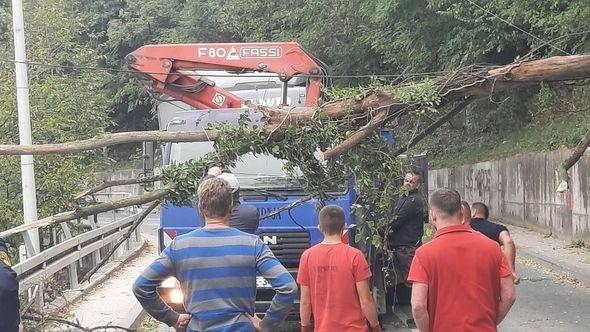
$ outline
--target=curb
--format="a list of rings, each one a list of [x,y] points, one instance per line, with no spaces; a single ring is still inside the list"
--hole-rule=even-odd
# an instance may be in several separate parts
[[[132,330],[139,330],[143,321],[147,316],[147,314],[139,302],[129,311],[133,312],[137,312],[137,314],[132,314],[136,317],[134,319],[128,328]]]
[[[572,264],[562,261],[558,261],[541,254],[535,253],[525,248],[517,248],[517,257],[519,256],[523,258],[531,260],[548,269],[555,272],[563,275],[568,276],[574,279],[585,286],[590,286],[590,274],[586,271]]]

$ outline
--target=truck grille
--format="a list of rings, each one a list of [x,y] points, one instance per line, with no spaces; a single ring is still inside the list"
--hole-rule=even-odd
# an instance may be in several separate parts
[[[310,236],[308,232],[261,232],[260,237],[269,247],[277,259],[278,259],[282,262],[298,262],[303,252],[310,247]]]

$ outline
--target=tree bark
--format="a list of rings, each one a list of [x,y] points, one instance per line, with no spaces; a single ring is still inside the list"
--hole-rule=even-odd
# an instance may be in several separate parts
[[[432,80],[440,93],[441,99],[439,106],[443,106],[447,103],[473,96],[484,96],[499,92],[546,82],[553,82],[585,79],[590,77],[590,54],[570,56],[560,56],[539,60],[521,62],[499,67],[479,67],[471,66],[456,71],[451,74],[438,77]],[[365,113],[370,110],[386,108],[390,114],[404,109],[408,111],[421,105],[412,106],[401,102],[389,94],[379,90],[366,94],[362,99],[344,100],[328,103],[322,106],[323,112],[319,115],[321,119],[334,119],[341,118],[346,111],[354,114]],[[290,124],[301,124],[315,116],[315,112],[292,112],[279,109],[262,108],[261,111],[265,118],[264,130],[270,134],[280,135],[280,128]],[[329,159],[345,153],[359,141],[359,137],[365,138],[380,126],[370,126],[368,130],[364,127],[340,144],[323,154],[323,159]]]
[[[146,141],[167,142],[191,142],[215,140],[218,132],[209,130],[205,131],[189,132],[184,131],[170,132],[155,130],[157,131],[144,131],[103,134],[90,139],[64,143],[50,144],[44,144],[28,146],[16,145],[0,145],[0,155],[33,155],[56,154],[62,154],[73,153],[126,143],[142,142]]]
[[[440,106],[471,96],[484,96],[499,92],[546,82],[555,82],[590,79],[590,54],[583,55],[559,56],[544,59],[519,62],[504,66],[471,66],[460,69],[450,74],[433,78],[433,82],[437,89],[441,98]],[[402,110],[408,111],[419,106],[403,103],[384,91],[374,90],[356,98],[332,102],[322,105],[321,110],[301,112],[295,112],[291,109],[273,109],[265,107],[257,108],[263,115],[263,130],[268,135],[281,135],[281,130],[292,124],[300,125],[316,116],[325,120],[339,119],[348,113],[355,115],[368,115],[371,111],[385,109],[389,115]],[[175,132],[149,131],[147,132],[138,132],[107,134],[87,140],[67,143],[32,146],[0,145],[0,155],[8,155],[66,153],[78,152],[117,144],[147,141],[172,142],[185,142],[214,140],[218,134],[214,132]],[[344,153],[357,142],[359,137],[365,137],[380,126],[361,127],[362,132],[356,133],[326,154],[332,158]],[[371,117],[366,116],[368,123]]]
[[[556,191],[558,193],[563,193],[569,190],[569,185],[570,179],[568,174],[568,170],[580,160],[586,150],[590,145],[590,128],[585,135],[575,148],[571,155],[566,159],[562,163],[559,167],[557,171],[560,182]]]

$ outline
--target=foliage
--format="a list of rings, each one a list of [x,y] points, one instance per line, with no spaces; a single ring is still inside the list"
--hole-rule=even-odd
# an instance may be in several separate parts
[[[355,123],[346,117],[338,121],[331,122],[321,121],[318,116],[300,125],[289,125],[278,138],[269,140],[267,134],[250,122],[248,114],[244,113],[236,125],[220,124],[214,128],[220,132],[219,138],[215,143],[215,151],[198,160],[168,167],[163,170],[165,184],[173,183],[175,187],[174,194],[166,199],[175,204],[189,204],[194,196],[196,187],[211,165],[230,165],[245,153],[268,154],[287,161],[286,170],[293,177],[299,178],[306,192],[314,194],[322,201],[328,199],[335,184],[353,182],[357,197],[354,208],[364,222],[359,231],[357,240],[372,242],[375,246],[386,249],[387,243],[383,238],[391,221],[391,203],[399,192],[395,182],[403,175],[404,165],[401,159],[394,157],[385,140],[379,133],[373,134],[345,155],[323,162],[318,161],[314,154],[319,150],[324,150],[345,140],[351,131],[355,129]]]
[[[62,142],[92,137],[102,132],[109,123],[108,92],[101,83],[106,75],[99,72],[80,72],[65,68],[29,66],[30,99],[33,139],[35,144]],[[98,55],[96,51],[80,42],[79,28],[83,23],[80,13],[66,0],[43,0],[24,3],[28,59],[35,62],[50,62],[61,65],[92,66],[98,64]],[[88,181],[89,175],[96,167],[106,162],[101,152],[90,152],[75,155],[35,157],[35,164],[38,210],[40,218],[68,209],[67,203],[71,195]],[[19,156],[0,156],[0,229],[6,229],[22,223],[22,201]],[[18,143],[18,136],[14,71],[12,63],[0,63],[0,73],[5,79],[0,82],[0,141],[4,144]],[[0,48],[0,58],[7,59],[13,58],[11,18],[7,6],[0,6],[0,38],[7,46]]]
[[[372,1],[348,0],[281,1],[245,0],[204,1],[116,0],[91,1],[73,0],[38,0],[25,2],[28,56],[31,61],[68,66],[102,66],[125,69],[124,55],[149,43],[297,41],[308,51],[326,63],[332,75],[373,74],[379,80],[368,81],[364,78],[337,78],[333,80],[335,88],[326,90],[330,100],[354,97],[368,89],[383,89],[403,100],[421,103],[413,116],[398,121],[395,135],[399,143],[407,142],[418,130],[431,122],[439,99],[427,78],[440,71],[449,71],[466,64],[479,63],[504,64],[532,52],[532,56],[562,55],[562,50],[576,55],[590,50],[590,5],[587,0],[557,0],[545,1],[523,0],[376,0]],[[484,151],[514,153],[529,149],[554,148],[576,142],[587,122],[588,88],[544,86],[513,91],[474,103],[467,111],[413,151],[428,150],[441,162],[455,163],[465,161],[466,156],[489,157]],[[32,65],[30,71],[34,139],[36,143],[65,141],[89,137],[106,130],[113,131],[155,129],[153,114],[155,101],[125,73],[91,71]],[[311,122],[302,128],[290,127],[278,142],[268,141],[258,130],[243,122],[237,128],[221,127],[227,137],[217,143],[217,150],[226,154],[168,169],[168,181],[178,183],[178,203],[187,201],[206,165],[217,162],[228,163],[243,152],[267,153],[287,159],[291,173],[299,167],[307,180],[305,184],[310,192],[325,193],[325,184],[316,179],[342,179],[345,174],[353,174],[360,191],[368,193],[371,182],[363,168],[372,169],[379,164],[365,165],[368,158],[387,158],[377,147],[383,143],[373,136],[351,153],[323,165],[312,158],[316,148],[324,149],[346,137],[353,130],[354,120],[349,118],[337,123]],[[36,158],[41,214],[46,215],[65,207],[67,195],[84,180],[85,173],[104,162],[103,153],[88,153],[75,156]],[[20,222],[20,180],[18,176],[18,157],[0,157],[0,196],[0,228]],[[4,144],[18,141],[13,80],[7,79],[0,82],[0,137]],[[12,32],[9,0],[0,1],[0,59],[12,59]],[[2,77],[13,77],[12,63],[0,62]],[[361,206],[380,211],[380,198],[373,197]],[[408,80],[420,84],[390,91],[391,85]],[[527,139],[506,149],[501,148],[520,137]],[[378,78],[383,73],[405,75],[401,77]],[[377,176],[393,175],[393,169],[385,170]]]

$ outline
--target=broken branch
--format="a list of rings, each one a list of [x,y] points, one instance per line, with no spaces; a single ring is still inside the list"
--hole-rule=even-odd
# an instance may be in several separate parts
[[[76,200],[85,196],[91,195],[100,191],[106,189],[110,187],[126,185],[135,184],[140,184],[154,182],[159,181],[163,178],[160,174],[155,176],[147,177],[135,179],[126,179],[111,181],[105,181],[101,184],[92,188],[88,189],[77,194],[72,199]]]
[[[217,136],[217,132],[213,130],[189,132],[184,131],[170,132],[155,130],[157,131],[143,131],[103,134],[90,139],[63,143],[51,144],[29,145],[0,145],[0,155],[33,155],[56,154],[64,154],[85,151],[110,146],[127,143],[135,143],[147,141],[166,142],[191,142],[215,140]]]
[[[560,182],[556,191],[558,193],[562,193],[566,192],[569,188],[569,183],[570,179],[568,174],[568,170],[574,165],[578,162],[578,161],[583,155],[586,150],[590,145],[590,128],[585,135],[574,149],[571,155],[566,159],[562,163],[559,167],[557,171]]]
[[[142,205],[162,198],[171,193],[172,187],[165,187],[165,188],[155,190],[139,196],[131,197],[126,198],[112,202],[102,203],[86,207],[82,207],[78,209],[61,213],[41,219],[31,223],[26,224],[4,231],[0,233],[0,238],[4,238],[21,232],[71,220],[76,219],[109,211],[130,206]]]
[[[468,105],[474,100],[473,97],[469,97],[457,105],[455,108],[444,115],[431,124],[424,130],[411,139],[409,142],[398,149],[394,152],[394,156],[397,156],[405,152],[410,148],[414,146],[427,136],[432,133],[446,122],[464,109]]]
[[[124,243],[133,233],[137,228],[143,221],[160,203],[160,201],[155,201],[150,204],[147,209],[143,211],[141,215],[135,220],[128,230],[125,235],[116,242],[105,256],[89,271],[88,271],[80,281],[80,282],[84,282],[89,280],[100,267],[107,263],[109,258],[113,255],[120,245]]]

